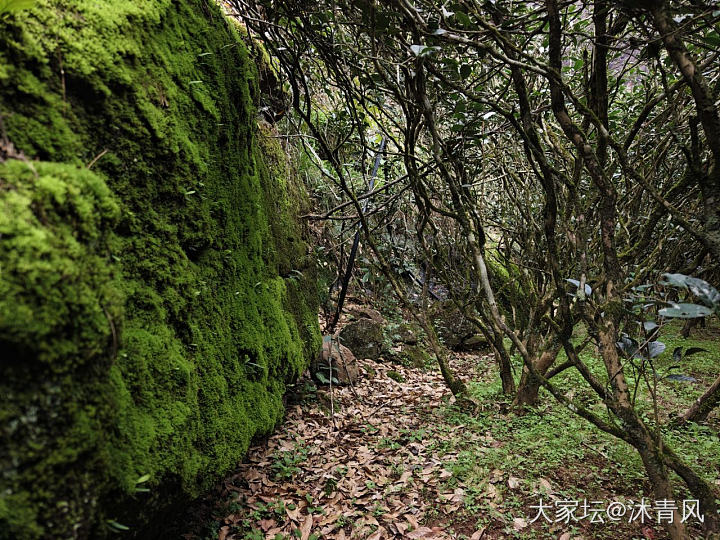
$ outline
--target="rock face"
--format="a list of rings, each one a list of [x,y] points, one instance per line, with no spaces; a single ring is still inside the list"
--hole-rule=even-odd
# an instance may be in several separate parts
[[[343,327],[339,333],[340,342],[351,350],[357,358],[363,359],[378,360],[382,351],[384,338],[383,335],[383,324],[374,320],[366,318],[362,318],[352,322]]]
[[[356,358],[350,349],[340,343],[335,339],[331,340],[329,335],[323,339],[323,344],[319,352],[313,360],[310,367],[311,376],[320,383],[325,384],[330,380],[330,374],[332,369],[332,374],[338,385],[346,385],[354,383],[358,378],[359,372]]]
[[[0,109],[8,139],[29,161],[6,159],[0,168],[0,539],[101,538],[112,533],[106,525],[111,519],[131,529],[124,536],[157,537],[143,529],[148,523],[164,524],[154,514],[196,497],[239,463],[254,436],[269,432],[283,416],[282,397],[286,385],[303,372],[320,347],[313,263],[297,222],[301,186],[278,143],[257,127],[257,73],[235,24],[224,17],[216,3],[203,0],[41,0],[33,7],[0,18]]]

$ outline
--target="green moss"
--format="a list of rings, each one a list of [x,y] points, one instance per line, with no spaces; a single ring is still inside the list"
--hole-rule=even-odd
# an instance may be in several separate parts
[[[96,537],[108,534],[101,524],[112,518],[137,532],[157,509],[194,497],[237,464],[254,436],[270,431],[281,417],[285,383],[296,378],[319,345],[313,263],[294,217],[304,201],[293,172],[276,140],[257,133],[254,103],[258,98],[255,70],[232,24],[228,24],[214,2],[202,0],[112,2],[108,0],[41,0],[35,8],[0,20],[0,109],[10,141],[33,161],[0,163],[0,349],[4,352],[0,388],[0,538]],[[148,493],[137,490],[137,479],[149,473]]]
[[[0,324],[3,343],[12,353],[7,360],[20,362],[37,361],[45,370],[68,372],[106,352],[111,331],[108,321],[119,316],[122,297],[113,287],[117,274],[102,251],[108,232],[116,224],[120,208],[104,181],[92,172],[72,165],[40,163],[33,165],[11,160],[0,167],[0,226],[2,261],[0,285]],[[57,361],[58,357],[66,357],[69,361]]]

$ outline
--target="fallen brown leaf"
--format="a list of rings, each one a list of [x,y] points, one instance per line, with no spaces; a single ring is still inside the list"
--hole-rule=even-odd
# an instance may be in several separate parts
[[[312,529],[313,523],[313,515],[308,515],[303,522],[300,528],[301,534],[301,540],[308,540]]]
[[[425,538],[430,538],[434,535],[434,531],[428,527],[419,527],[418,529],[406,534],[406,538],[412,539]]]

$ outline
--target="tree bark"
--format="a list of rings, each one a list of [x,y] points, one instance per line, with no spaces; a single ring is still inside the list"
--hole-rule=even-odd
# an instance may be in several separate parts
[[[704,525],[704,529],[709,538],[717,538],[716,534],[720,531],[720,519],[716,502],[720,496],[714,487],[696,473],[679,458],[671,448],[665,446],[662,454],[666,464],[681,477],[687,486],[691,494],[700,502],[700,506],[705,518]]]
[[[720,375],[702,396],[697,399],[693,404],[678,420],[679,425],[688,422],[697,422],[704,421],[712,410],[720,404]]]
[[[513,405],[520,407],[526,406],[533,407],[537,405],[539,389],[541,385],[541,381],[531,372],[529,368],[524,367],[518,388],[517,394],[513,403]],[[535,369],[540,375],[545,376],[549,369],[556,360],[560,347],[554,345],[542,352],[539,358],[533,362]]]
[[[615,187],[603,168],[602,153],[598,156],[583,133],[573,121],[566,107],[561,75],[562,71],[562,29],[557,0],[546,0],[549,28],[549,53],[550,65],[555,72],[548,78],[551,92],[551,104],[554,115],[565,135],[575,147],[592,181],[597,188],[600,196],[599,212],[605,281],[601,293],[604,297],[603,314],[596,323],[600,353],[608,376],[610,389],[606,396],[606,402],[614,414],[620,419],[628,441],[638,451],[652,485],[656,499],[674,500],[674,496],[662,454],[662,439],[655,440],[650,432],[633,407],[621,360],[616,347],[618,332],[618,322],[622,313],[622,299],[615,285],[621,282],[621,269],[618,258],[615,239],[615,231],[617,223],[617,195]],[[672,523],[663,523],[672,540],[682,540],[687,537],[685,527],[677,514]]]

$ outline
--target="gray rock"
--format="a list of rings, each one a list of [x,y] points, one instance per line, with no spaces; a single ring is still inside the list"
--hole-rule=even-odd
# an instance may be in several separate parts
[[[488,349],[491,345],[488,340],[484,335],[480,334],[476,334],[464,339],[458,347],[462,350],[471,350]]]
[[[363,318],[348,324],[341,329],[339,333],[340,342],[351,350],[357,358],[364,359],[378,360],[383,347],[383,324],[374,320]]]
[[[312,378],[323,384],[327,384],[330,379],[331,368],[332,374],[338,385],[347,385],[356,382],[359,375],[359,371],[356,357],[349,348],[341,344],[335,339],[330,340],[330,336],[324,336],[322,347],[311,363],[310,367],[310,371]]]

